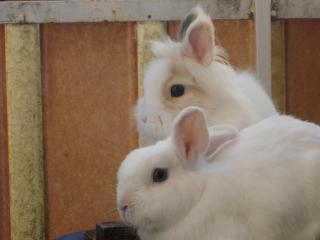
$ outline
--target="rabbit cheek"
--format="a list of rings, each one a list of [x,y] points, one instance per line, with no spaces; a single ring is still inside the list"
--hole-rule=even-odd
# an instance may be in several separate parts
[[[144,128],[145,128],[147,132],[150,132],[150,137],[154,137],[156,140],[156,141],[165,139],[170,133],[170,122],[172,121],[170,116],[166,116],[167,114],[163,112],[158,112],[151,116],[150,116],[144,124]]]
[[[154,224],[153,217],[150,217],[146,209],[146,208],[142,209],[132,209],[126,213],[125,217],[125,221],[127,222],[136,228],[141,229],[148,230],[150,231],[155,229],[156,228],[156,224]]]
[[[158,141],[162,140],[168,136],[170,132],[170,122],[172,122],[172,117],[158,106],[152,106],[146,105],[144,99],[139,99],[135,112],[135,116],[138,130],[141,137],[145,145],[153,144]]]

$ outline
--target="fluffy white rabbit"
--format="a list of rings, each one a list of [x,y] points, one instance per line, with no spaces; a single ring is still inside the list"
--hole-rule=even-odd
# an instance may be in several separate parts
[[[211,127],[209,135],[203,111],[196,107],[189,107],[176,118],[172,135],[168,138],[154,145],[138,149],[130,153],[122,163],[118,171],[117,202],[119,213],[124,221],[136,227],[142,240],[259,240],[315,240],[320,234],[320,128],[316,125],[298,120],[288,116],[273,116],[238,132],[235,128],[224,126]]]
[[[139,134],[146,145],[151,144],[168,136],[171,131],[173,120],[181,110],[189,106],[198,106],[204,109],[208,117],[208,125],[231,124],[240,129],[250,125],[277,113],[272,101],[255,79],[253,75],[247,72],[237,72],[225,60],[223,49],[215,44],[214,27],[210,18],[200,7],[196,7],[186,18],[181,25],[179,42],[175,42],[170,39],[164,42],[154,42],[152,48],[155,58],[147,67],[144,78],[144,96],[138,100],[135,111],[135,117]]]

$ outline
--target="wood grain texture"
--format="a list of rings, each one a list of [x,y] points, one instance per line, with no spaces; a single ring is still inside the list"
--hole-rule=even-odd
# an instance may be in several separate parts
[[[7,127],[7,123],[6,92],[5,69],[5,46],[4,41],[4,25],[0,25],[0,238],[3,239],[10,240],[10,220],[9,185],[9,177],[8,154],[8,150]]]
[[[95,227],[96,222],[116,220],[115,191],[116,173],[119,165],[127,153],[139,145],[132,115],[133,106],[137,97],[136,44],[134,30],[136,26],[132,23],[81,23],[77,24],[47,24],[42,26],[42,48],[44,99],[45,159],[47,218],[47,239],[52,239],[67,232],[89,229]]]
[[[10,212],[11,236],[13,240],[19,239],[30,240],[40,240],[44,239],[44,192],[43,163],[42,120],[41,83],[40,46],[39,25],[35,24],[25,24],[15,25],[9,24],[5,26],[5,48],[6,70],[6,87],[7,105],[8,139],[9,176],[10,198]]]
[[[319,65],[320,47],[320,19],[316,20],[288,20],[286,24],[286,33],[287,45],[286,52],[287,66],[286,70],[287,82],[287,100],[286,104],[288,113],[303,119],[311,121],[320,124],[320,69]]]
[[[213,22],[215,27],[216,39],[216,44],[224,48],[228,56],[228,58],[232,66],[233,66],[237,69],[248,69],[252,71],[255,69],[254,44],[254,24],[252,20],[215,20]],[[168,23],[168,33],[172,38],[176,38],[176,34],[180,23],[179,21],[173,21]]]

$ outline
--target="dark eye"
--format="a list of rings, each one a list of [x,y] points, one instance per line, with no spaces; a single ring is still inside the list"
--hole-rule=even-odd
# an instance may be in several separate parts
[[[175,84],[177,85],[172,85],[171,88],[171,96],[174,97],[182,97],[180,96],[184,95],[184,93],[185,89],[183,85],[179,84]]]
[[[153,182],[162,182],[166,180],[168,176],[168,170],[165,168],[156,168],[155,170],[154,168],[153,175]]]

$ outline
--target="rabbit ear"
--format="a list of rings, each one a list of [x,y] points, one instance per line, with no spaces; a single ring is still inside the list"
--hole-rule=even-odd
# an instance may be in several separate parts
[[[178,39],[181,43],[185,37],[186,33],[187,30],[192,22],[197,18],[197,14],[195,12],[191,12],[181,23],[178,31]]]
[[[176,145],[179,152],[188,163],[188,165],[194,165],[201,157],[205,155],[206,151],[209,141],[209,135],[205,118],[204,113],[200,108],[196,107],[188,107],[181,112],[176,119],[174,125],[173,137]]]
[[[183,54],[194,59],[198,62],[206,66],[212,62],[214,57],[213,53],[214,43],[214,27],[210,17],[204,13],[200,7],[196,7],[186,18],[181,25],[180,32],[180,36],[183,47]]]
[[[237,138],[238,134],[239,133],[237,129],[232,126],[228,125],[223,125],[219,126],[214,126],[209,128],[210,139],[206,153],[206,156],[209,156],[215,153],[228,143],[233,140]]]

